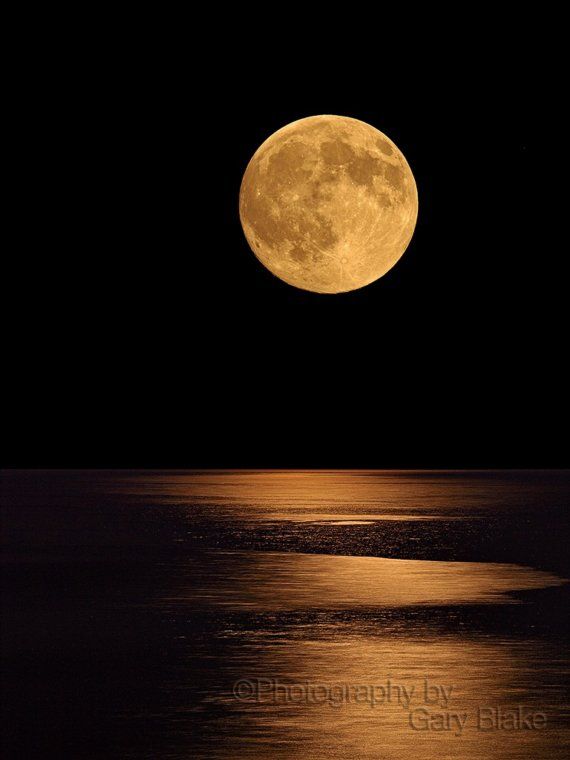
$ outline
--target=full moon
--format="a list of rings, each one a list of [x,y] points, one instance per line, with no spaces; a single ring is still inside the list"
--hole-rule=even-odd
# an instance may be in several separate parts
[[[270,136],[257,150],[247,166],[240,189],[239,208],[242,227],[251,249],[264,266],[285,282],[298,288],[320,293],[339,293],[358,289],[377,280],[392,268],[405,251],[413,235],[418,213],[418,196],[413,174],[403,154],[387,136],[367,123],[352,118],[332,115],[322,115],[305,118],[288,124]]]

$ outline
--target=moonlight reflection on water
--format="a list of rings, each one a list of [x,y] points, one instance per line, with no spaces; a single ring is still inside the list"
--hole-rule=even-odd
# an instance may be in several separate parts
[[[154,472],[14,473],[3,493],[4,665],[7,698],[3,731],[6,745],[17,747],[20,756],[44,756],[46,746],[64,756],[71,745],[77,757],[168,760],[195,758],[399,758],[404,757],[514,760],[566,758],[569,752],[567,619],[568,599],[567,509],[570,477],[561,473],[311,472]],[[477,710],[519,708],[546,714],[544,730],[478,730]],[[407,707],[392,699],[373,706],[354,697],[357,687],[378,689],[389,682],[414,693]],[[277,682],[301,690],[353,695],[336,702],[282,699],[283,685],[273,699],[266,687]],[[260,699],[236,697],[235,684],[245,681],[266,685]],[[428,709],[432,727],[422,732],[409,723],[413,709]],[[451,691],[446,704],[421,697],[427,685]],[[468,715],[462,727],[451,714]],[[25,730],[33,714],[36,731]]]

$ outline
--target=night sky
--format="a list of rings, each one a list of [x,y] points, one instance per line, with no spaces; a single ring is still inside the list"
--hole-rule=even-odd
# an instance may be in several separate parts
[[[567,427],[567,390],[563,367],[567,332],[567,184],[562,162],[566,150],[555,64],[530,52],[523,41],[516,47],[488,40],[447,49],[437,65],[427,53],[404,60],[362,52],[358,45],[338,56],[288,52],[283,46],[241,44],[224,64],[158,33],[150,42],[134,35],[110,37],[103,46],[77,39],[73,55],[54,52],[49,70],[35,69],[29,96],[34,116],[24,127],[28,147],[16,193],[25,208],[3,282],[6,313],[3,350],[9,387],[5,394],[5,464],[25,466],[328,467],[462,467],[559,466],[565,464],[559,437]],[[362,290],[334,296],[297,291],[274,277],[254,258],[242,233],[238,213],[238,193],[243,172],[254,151],[274,131],[293,120],[325,112],[364,120],[387,134],[404,153],[414,173],[419,192],[419,217],[412,243],[399,263],[380,280]]]

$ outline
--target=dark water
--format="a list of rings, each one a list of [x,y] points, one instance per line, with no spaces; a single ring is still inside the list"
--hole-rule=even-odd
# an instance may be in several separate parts
[[[570,749],[568,626],[568,507],[570,475],[563,472],[404,473],[400,472],[53,472],[4,472],[2,493],[3,643],[3,748],[5,757],[112,758],[402,758],[563,758]]]

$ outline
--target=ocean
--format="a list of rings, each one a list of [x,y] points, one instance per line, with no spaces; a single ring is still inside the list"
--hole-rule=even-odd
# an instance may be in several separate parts
[[[120,471],[11,470],[2,473],[2,756],[29,758],[142,758],[182,760],[201,758],[459,758],[466,760],[566,758],[570,751],[568,612],[570,567],[568,545],[570,471]]]

